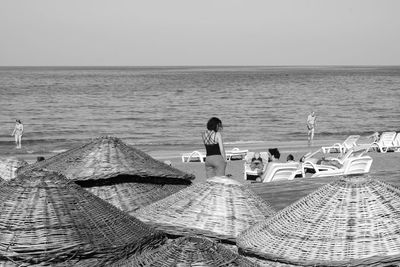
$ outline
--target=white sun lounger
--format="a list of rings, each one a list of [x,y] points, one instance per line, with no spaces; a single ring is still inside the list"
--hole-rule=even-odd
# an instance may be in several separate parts
[[[324,171],[318,170],[318,166],[315,170],[316,170],[315,174],[312,175],[311,178],[320,177],[326,177],[342,175],[347,175],[364,174],[369,172],[372,164],[373,160],[370,156],[362,156],[358,157],[351,157],[346,159],[343,166],[342,167]]]
[[[302,165],[302,176],[305,177],[306,172],[311,171],[315,173],[310,177],[319,177],[330,176],[343,175],[350,171],[353,172],[356,165],[360,166],[360,161],[356,161],[353,159],[362,158],[361,162],[365,164],[365,169],[360,170],[358,173],[364,173],[369,171],[370,165],[368,167],[369,158],[363,158],[364,154],[368,152],[369,146],[364,146],[360,147],[358,146],[349,149],[345,154],[343,154],[339,157],[331,157],[325,158],[326,160],[335,161],[341,165],[342,165],[341,169],[336,166],[325,164],[317,164],[318,159],[308,157]]]
[[[293,180],[296,175],[297,174],[300,167],[300,163],[296,162],[285,163],[271,162],[267,165],[266,171],[262,177],[262,182],[264,183],[282,180]]]
[[[341,155],[338,157],[328,157],[324,159],[330,160],[334,160],[343,165],[346,159],[350,158],[351,157],[360,157],[364,155],[364,154],[368,152],[369,148],[368,146],[362,146],[358,147],[359,146],[351,148],[346,152],[347,153]]]
[[[346,139],[342,144],[340,143],[336,143],[331,146],[323,147],[322,146],[322,151],[325,155],[325,153],[335,152],[344,153],[351,148],[355,146],[356,146],[356,142],[359,140],[360,136],[361,135],[351,135],[346,138]]]
[[[181,157],[182,157],[182,162],[205,162],[206,157],[206,153],[201,151],[192,151],[194,152],[187,153],[183,153]],[[228,161],[236,159],[241,159],[241,160],[245,158],[248,152],[248,150],[241,150],[238,148],[234,148],[231,150],[226,151],[226,158]]]
[[[379,152],[384,153],[386,153],[389,149],[393,147],[393,141],[394,141],[396,136],[396,132],[383,132],[380,137],[378,141],[371,144],[370,148],[377,148]]]
[[[182,156],[182,162],[204,162],[206,157],[206,154],[202,152],[198,151],[194,151],[190,153],[183,153]]]
[[[394,138],[392,147],[389,148],[389,151],[400,152],[400,133],[399,131],[396,135],[396,137]]]
[[[226,156],[227,160],[231,160],[238,159],[242,160],[245,159],[246,156],[249,151],[247,150],[242,150],[238,148],[234,148],[231,150],[227,150],[226,152]]]

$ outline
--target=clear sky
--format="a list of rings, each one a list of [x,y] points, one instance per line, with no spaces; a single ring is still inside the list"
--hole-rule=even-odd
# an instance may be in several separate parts
[[[400,65],[400,0],[182,0],[0,0],[0,66],[30,65],[53,66],[83,66],[104,65],[141,66],[164,65]]]

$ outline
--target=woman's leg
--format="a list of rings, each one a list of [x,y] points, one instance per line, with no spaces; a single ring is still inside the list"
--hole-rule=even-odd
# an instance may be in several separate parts
[[[217,159],[218,159],[217,156],[207,156],[205,161],[206,177],[209,178],[216,176],[217,162],[218,164]]]
[[[18,140],[19,138],[17,134],[14,135],[15,139],[15,143],[18,149]]]
[[[206,174],[207,178],[210,178],[216,176],[225,176],[226,163],[222,157],[221,155],[214,155],[212,156],[208,156],[206,159],[205,165],[206,169]]]
[[[216,176],[225,176],[226,167],[227,163],[224,161],[222,157],[221,158],[216,166]]]
[[[212,166],[205,165],[206,171],[206,177],[209,178],[216,176],[216,171],[214,167]]]
[[[18,138],[18,145],[20,149],[22,145],[22,135],[19,135]]]

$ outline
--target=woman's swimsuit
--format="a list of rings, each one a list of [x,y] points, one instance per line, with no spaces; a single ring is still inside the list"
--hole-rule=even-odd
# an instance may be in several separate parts
[[[15,135],[22,135],[23,130],[22,126],[23,128],[22,124],[19,124],[15,126]]]
[[[222,155],[220,149],[219,144],[216,142],[215,137],[215,132],[213,135],[213,132],[205,132],[203,136],[203,140],[205,145],[206,151],[206,156],[218,155]]]

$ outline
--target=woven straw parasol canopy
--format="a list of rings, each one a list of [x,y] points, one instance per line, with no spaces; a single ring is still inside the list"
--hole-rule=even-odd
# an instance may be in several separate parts
[[[190,180],[194,179],[193,175],[185,173],[168,165],[156,160],[147,154],[139,150],[127,145],[118,138],[105,136],[97,138],[88,143],[61,153],[43,161],[38,162],[26,168],[22,168],[22,172],[37,168],[44,168],[57,171],[63,174],[69,179],[82,182],[88,180],[95,184],[97,180],[119,177],[122,180],[142,182],[175,183],[184,183],[188,184]],[[101,181],[100,183],[107,183],[107,181]]]
[[[22,174],[10,181],[1,185],[0,193],[0,261],[9,260],[14,262],[31,264],[45,262],[56,262],[68,260],[83,260],[93,258],[103,258],[111,253],[115,255],[120,253],[129,254],[139,253],[144,250],[151,249],[165,238],[162,234],[152,229],[135,218],[130,216],[71,182],[55,172],[39,170]]]
[[[237,243],[243,253],[250,256],[257,256],[267,260],[303,266],[383,266],[400,263],[400,189],[367,176],[361,177],[348,176],[324,186],[277,213],[268,219],[248,229],[239,236]]]
[[[44,161],[38,162],[21,170],[22,173],[37,168],[44,168],[60,172],[94,194],[124,211],[131,214],[138,209],[172,194],[190,185],[194,176],[181,171],[152,158],[152,157],[141,151],[125,144],[120,139],[113,137],[100,137],[86,144],[56,155]]]
[[[212,267],[216,266],[227,267],[241,266],[246,267],[256,267],[258,265],[239,255],[210,239],[196,236],[189,236],[176,239],[162,246],[158,249],[141,255],[138,257],[133,257],[129,259],[117,262],[110,267],[129,267],[144,266],[161,267],[184,266],[195,266]]]
[[[0,178],[4,179],[5,180],[9,180],[15,178],[18,169],[28,164],[26,161],[17,159],[15,158],[0,158]]]
[[[203,183],[195,184],[172,195],[138,210],[136,217],[145,222],[172,235],[182,236],[187,234],[192,235],[203,235],[216,238],[230,242],[235,242],[239,233],[256,223],[264,220],[276,212],[259,197],[244,185],[232,179],[224,177],[215,177],[209,179]]]

